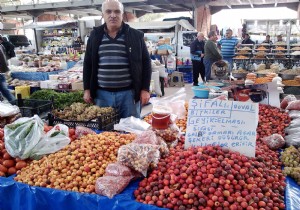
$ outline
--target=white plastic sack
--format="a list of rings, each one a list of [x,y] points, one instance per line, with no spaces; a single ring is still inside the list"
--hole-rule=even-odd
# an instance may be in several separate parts
[[[39,159],[44,155],[54,153],[58,151],[66,146],[70,143],[69,132],[69,128],[65,125],[61,124],[57,124],[41,138],[37,145],[32,149],[31,153],[30,158],[35,159]]]
[[[114,130],[129,132],[137,134],[141,134],[141,133],[146,130],[151,126],[148,123],[138,118],[131,116],[132,117],[124,118],[120,119],[120,121],[119,123],[114,125]]]
[[[157,95],[161,96],[162,94],[160,86],[159,73],[157,70],[156,72],[152,72],[151,80],[155,81],[154,82],[154,90]]]
[[[26,117],[20,118],[13,123],[5,126],[4,129],[5,137],[4,135],[5,146],[8,153],[13,157],[18,157],[21,159],[25,159],[29,157],[33,148],[34,148],[39,141],[43,133],[44,125],[43,121],[36,115],[30,118]]]
[[[0,102],[0,117],[6,117],[18,114],[20,111],[18,106],[12,105],[8,103],[6,103]]]

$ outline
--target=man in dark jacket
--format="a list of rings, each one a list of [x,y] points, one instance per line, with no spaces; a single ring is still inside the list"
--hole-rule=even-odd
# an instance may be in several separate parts
[[[252,40],[251,39],[249,34],[245,34],[244,41],[243,39],[242,44],[254,44],[256,43]]]
[[[204,80],[205,82],[205,68],[203,63],[204,51],[204,47],[205,43],[204,39],[204,34],[200,32],[197,35],[197,39],[196,39],[191,43],[190,48],[191,58],[193,66],[193,85],[196,86],[198,85],[198,79],[200,73],[203,82]]]
[[[15,48],[13,44],[12,43],[8,41],[6,37],[2,37],[0,34],[0,44],[2,44],[4,46],[7,59],[9,59],[16,56],[15,51],[14,53],[14,48]]]
[[[102,11],[105,24],[96,28],[92,31],[88,40],[84,61],[83,73],[84,93],[84,100],[88,103],[94,103],[100,107],[110,106],[116,108],[119,112],[121,118],[125,118],[131,116],[140,117],[141,105],[147,104],[150,97],[149,90],[152,70],[150,57],[145,43],[143,37],[143,33],[130,27],[123,22],[123,17],[124,9],[122,4],[117,0],[106,0],[102,5]]]

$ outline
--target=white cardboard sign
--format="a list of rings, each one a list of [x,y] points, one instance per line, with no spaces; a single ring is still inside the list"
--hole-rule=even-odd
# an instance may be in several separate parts
[[[186,136],[185,141],[185,148],[195,146],[219,145],[222,147],[226,147],[234,151],[237,151],[249,157],[255,157],[256,137],[256,130],[258,123],[258,103],[253,103],[233,101],[229,101],[210,99],[191,99],[189,102]]]

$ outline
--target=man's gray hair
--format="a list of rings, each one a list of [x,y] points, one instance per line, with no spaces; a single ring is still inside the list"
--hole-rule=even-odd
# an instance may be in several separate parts
[[[121,12],[124,13],[124,7],[122,3],[117,0],[105,0],[102,4],[102,6],[101,10],[102,8],[102,13],[104,13],[106,8],[107,3],[112,2],[117,2],[119,5]]]

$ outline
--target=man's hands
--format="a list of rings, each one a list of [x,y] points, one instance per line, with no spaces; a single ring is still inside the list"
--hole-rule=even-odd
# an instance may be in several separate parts
[[[93,99],[92,99],[90,94],[90,90],[86,90],[85,89],[83,98],[86,103],[93,103]]]
[[[141,105],[146,105],[149,101],[150,97],[150,93],[148,91],[142,90],[140,94],[140,97]]]

